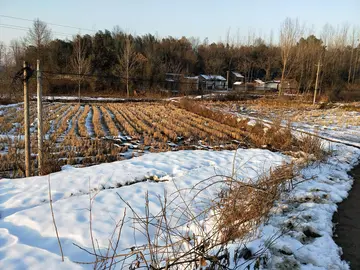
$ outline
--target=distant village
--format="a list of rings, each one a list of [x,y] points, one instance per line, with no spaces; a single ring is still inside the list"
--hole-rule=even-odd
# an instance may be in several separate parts
[[[285,80],[281,86],[281,79],[276,79],[269,81],[263,81],[260,79],[256,79],[250,82],[246,82],[245,77],[241,73],[234,71],[227,72],[227,79],[221,75],[213,74],[201,74],[197,76],[187,76],[182,74],[172,73],[166,73],[165,85],[165,89],[172,92],[173,94],[180,93],[187,93],[209,91],[241,91],[256,90],[271,91],[275,92],[279,90],[280,87],[283,87],[283,91],[292,92],[297,90],[298,84],[295,80]]]

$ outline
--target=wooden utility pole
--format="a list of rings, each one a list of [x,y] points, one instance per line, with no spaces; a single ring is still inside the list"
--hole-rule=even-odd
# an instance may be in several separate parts
[[[40,68],[40,60],[37,60],[37,108],[38,128],[38,174],[41,175],[43,170],[42,163],[43,165],[43,129],[42,100],[42,80]]]
[[[25,139],[24,137],[25,143],[25,173],[26,177],[30,177],[30,129],[29,108],[29,98],[28,87],[27,68],[27,64],[24,60],[23,64],[24,70],[24,78],[23,82],[24,88],[24,121]]]
[[[78,77],[79,75],[78,82],[78,89],[79,103],[80,105],[81,97],[81,78],[82,80],[81,76],[82,64],[83,64],[81,58],[81,54],[82,50],[80,49],[82,48],[81,45],[81,39],[80,37],[78,38],[79,42],[78,56]]]
[[[313,104],[317,103],[316,102],[316,99],[318,87],[319,77],[321,62],[320,57],[317,66],[316,64],[317,68],[316,78],[315,85],[315,89],[314,93]]]
[[[227,90],[229,90],[229,76],[230,72],[228,69],[227,74]]]

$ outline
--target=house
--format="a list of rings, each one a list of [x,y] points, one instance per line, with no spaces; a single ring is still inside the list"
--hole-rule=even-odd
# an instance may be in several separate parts
[[[227,88],[227,82],[225,78],[223,76],[219,75],[206,75],[202,74],[198,76],[199,82],[199,89],[204,90],[226,90]]]
[[[233,71],[230,73],[229,80],[229,86],[232,86],[233,89],[235,85],[235,88],[240,85],[243,85],[245,82],[245,77],[241,74],[239,72]]]
[[[268,90],[279,90],[279,88],[280,80],[272,80],[274,81],[269,81],[265,82],[265,89]]]
[[[165,76],[165,89],[166,89],[172,92],[178,92],[180,89],[180,80],[183,75],[182,74],[170,73],[166,73]]]
[[[183,76],[185,77],[181,78],[180,92],[185,95],[193,93],[198,91],[199,87],[199,80],[198,76]]]
[[[255,87],[264,87],[265,86],[265,82],[259,79],[255,79],[253,83],[254,83]]]

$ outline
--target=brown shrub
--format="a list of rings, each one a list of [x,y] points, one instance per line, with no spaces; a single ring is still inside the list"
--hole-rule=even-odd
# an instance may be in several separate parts
[[[319,137],[310,135],[302,135],[300,139],[298,147],[299,147],[299,150],[313,156],[308,157],[309,161],[314,160],[322,160],[326,157],[327,153],[322,147],[322,141]]]
[[[2,139],[3,147],[7,146],[8,148],[6,154],[0,156],[0,172],[1,176],[14,178],[21,177],[25,177],[25,155],[24,151],[25,147],[24,142],[20,137],[14,137],[10,137]],[[31,164],[30,173],[32,175],[34,171],[34,161],[32,158],[30,161]]]
[[[231,178],[227,179],[226,183],[227,187],[219,194],[221,199],[216,207],[219,212],[219,223],[218,227],[222,235],[222,241],[227,242],[238,239],[242,239],[266,220],[272,207],[273,207],[275,200],[279,199],[280,193],[287,189],[287,184],[295,175],[293,164],[286,164],[269,171],[270,173],[261,175],[256,182],[252,182],[247,184]]]
[[[290,125],[283,127],[281,124],[281,119],[276,119],[266,133],[264,137],[266,143],[271,149],[281,151],[289,150],[293,150],[296,139],[292,136]]]

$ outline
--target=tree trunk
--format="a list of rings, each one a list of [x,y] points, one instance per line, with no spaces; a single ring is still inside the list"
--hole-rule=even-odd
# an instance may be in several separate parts
[[[127,98],[131,97],[130,96],[129,85],[129,68],[127,64],[126,75],[126,84],[127,94]]]
[[[280,84],[279,92],[279,96],[283,94],[283,85],[285,77],[285,71],[287,62],[285,59],[284,61],[282,73]]]

